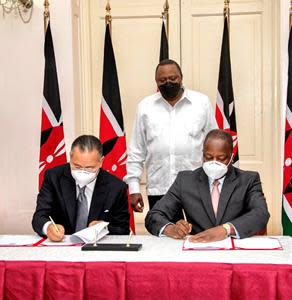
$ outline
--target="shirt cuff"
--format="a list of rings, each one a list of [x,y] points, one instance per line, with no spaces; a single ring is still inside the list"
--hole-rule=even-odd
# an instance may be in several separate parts
[[[166,227],[167,226],[171,224],[174,224],[170,222],[168,223],[161,228],[159,232],[159,236],[158,234],[159,237],[164,237],[165,235],[164,236],[163,232]]]
[[[228,224],[229,224],[233,227],[235,231],[235,235],[231,235],[233,238],[240,239],[240,236],[238,232],[233,224],[229,222]]]
[[[129,194],[133,194],[140,193],[140,183],[135,181],[128,183],[129,190]]]
[[[49,221],[45,223],[42,229],[42,233],[47,236],[47,232],[48,226],[53,222]]]

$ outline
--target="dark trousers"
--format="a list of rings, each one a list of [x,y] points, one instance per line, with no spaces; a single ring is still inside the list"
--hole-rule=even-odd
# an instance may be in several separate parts
[[[149,206],[149,210],[151,210],[156,203],[157,202],[165,195],[156,195],[154,196],[148,195]],[[176,222],[182,219],[184,219],[183,213],[181,209],[180,211],[177,212],[174,217],[173,220],[169,220],[173,223],[177,223]]]

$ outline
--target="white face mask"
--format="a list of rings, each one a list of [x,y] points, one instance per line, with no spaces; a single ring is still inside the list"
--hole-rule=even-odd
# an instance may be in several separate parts
[[[222,163],[215,160],[209,161],[203,163],[203,169],[207,176],[213,180],[219,179],[221,178],[227,173],[229,164],[231,163],[233,156],[233,154],[228,164],[226,165]]]
[[[97,172],[90,172],[82,170],[71,170],[72,177],[74,178],[76,182],[80,187],[81,188],[93,181],[94,181],[97,176]]]

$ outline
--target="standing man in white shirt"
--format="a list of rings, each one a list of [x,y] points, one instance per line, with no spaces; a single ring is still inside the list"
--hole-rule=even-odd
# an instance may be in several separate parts
[[[203,142],[206,135],[210,130],[217,127],[212,106],[207,96],[198,92],[187,89],[182,84],[183,75],[180,67],[175,61],[167,59],[160,62],[156,69],[155,78],[159,92],[145,98],[139,103],[134,124],[130,143],[128,148],[127,169],[127,174],[124,179],[129,186],[131,204],[135,212],[143,212],[144,204],[140,189],[140,182],[143,170],[143,163],[145,162],[147,174],[147,192],[150,210],[156,202],[162,198],[174,181],[179,171],[186,170],[193,170],[201,166],[202,160],[202,156]],[[175,219],[181,219],[180,213]]]

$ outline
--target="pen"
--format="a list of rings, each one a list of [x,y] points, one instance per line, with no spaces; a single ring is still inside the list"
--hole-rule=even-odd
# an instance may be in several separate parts
[[[49,216],[49,218],[53,225],[56,231],[59,233],[58,227],[56,225],[51,216]]]
[[[126,245],[126,247],[130,247],[130,242],[132,234],[132,230],[130,230],[130,235],[129,233],[128,241]]]
[[[185,215],[185,211],[186,210],[182,209],[183,217],[183,218],[187,223],[186,213]],[[189,222],[190,229],[189,227],[189,234],[191,232],[192,228]]]
[[[185,210],[183,209],[182,208],[183,218],[186,222],[187,221],[186,214],[185,215]]]

